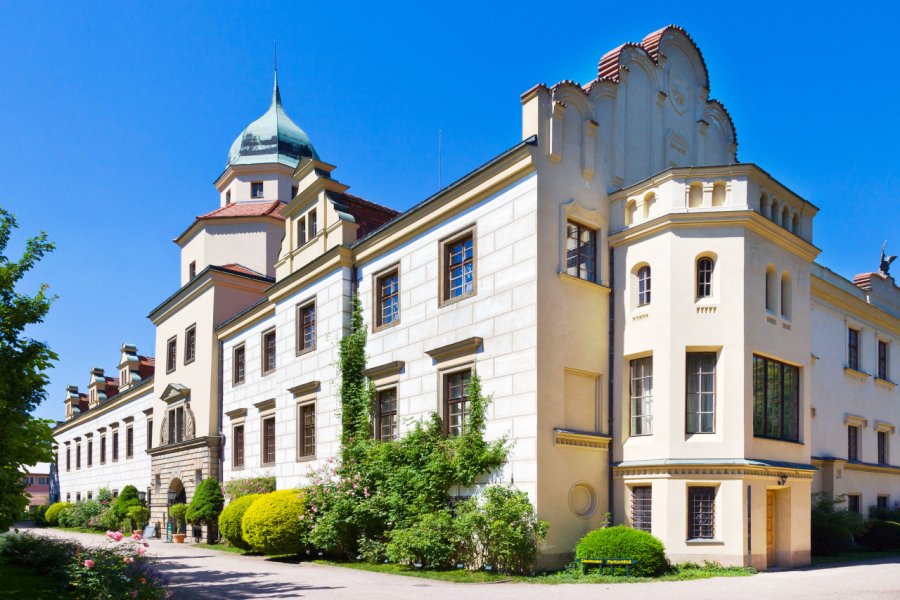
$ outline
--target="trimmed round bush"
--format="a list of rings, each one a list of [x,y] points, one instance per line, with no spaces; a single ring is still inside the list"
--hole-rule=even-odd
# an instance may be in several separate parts
[[[242,519],[246,511],[262,494],[252,494],[243,496],[233,501],[226,506],[219,516],[218,523],[221,536],[227,541],[229,545],[244,549],[249,549],[250,547],[244,539],[242,532]]]
[[[50,526],[59,526],[59,516],[61,512],[71,507],[71,503],[65,502],[57,502],[49,507],[44,515],[47,522]]]
[[[850,529],[839,523],[827,521],[823,522],[819,522],[813,521],[811,525],[811,550],[814,555],[829,555],[845,551],[852,547],[854,539]]]
[[[867,530],[861,539],[862,544],[874,550],[881,551],[885,551],[900,550],[900,523],[891,521],[879,520],[875,520],[870,522]]]
[[[119,495],[115,500],[112,505],[116,515],[119,520],[126,518],[128,509],[132,507],[141,505],[137,489],[134,485],[129,484],[124,487]]]
[[[306,500],[304,491],[295,489],[278,491],[263,495],[250,505],[245,512],[241,521],[242,535],[246,543],[256,552],[267,554],[297,554],[303,549],[305,528],[303,521],[306,515]]]
[[[597,529],[588,533],[579,541],[576,547],[576,558],[595,558],[632,559],[638,562],[630,569],[632,574],[641,577],[651,577],[660,575],[666,572],[670,567],[662,542],[657,538],[646,532],[622,526]]]

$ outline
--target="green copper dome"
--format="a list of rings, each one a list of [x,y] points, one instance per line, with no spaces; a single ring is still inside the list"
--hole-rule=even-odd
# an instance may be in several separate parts
[[[230,149],[227,166],[247,164],[281,163],[294,168],[302,157],[319,158],[305,132],[296,125],[284,111],[279,90],[276,70],[272,102],[267,112],[250,124],[236,139]]]

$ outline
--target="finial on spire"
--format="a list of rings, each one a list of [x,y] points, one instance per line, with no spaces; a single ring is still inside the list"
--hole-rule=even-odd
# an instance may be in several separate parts
[[[277,69],[277,42],[273,42],[274,50],[274,85],[272,101],[272,105],[281,105],[281,99],[280,92],[278,84]]]

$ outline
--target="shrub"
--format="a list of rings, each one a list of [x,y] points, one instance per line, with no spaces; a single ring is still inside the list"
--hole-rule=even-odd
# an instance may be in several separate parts
[[[261,497],[261,494],[245,495],[229,503],[224,509],[219,516],[218,523],[221,536],[227,541],[229,545],[244,549],[249,549],[250,547],[244,539],[242,532],[242,519],[246,511],[254,501]]]
[[[273,476],[256,477],[230,480],[224,484],[224,493],[230,500],[234,500],[243,496],[254,494],[263,494],[272,492],[276,490],[276,478]]]
[[[422,515],[418,521],[407,527],[398,529],[392,532],[386,550],[387,556],[391,561],[409,565],[419,563],[426,568],[447,568],[454,564],[459,555],[462,542],[458,535],[450,510],[444,510],[436,513]]]
[[[186,520],[195,525],[211,525],[216,523],[224,505],[224,498],[218,481],[214,479],[209,478],[202,481],[195,492],[186,514]]]
[[[849,529],[839,523],[826,521],[822,522],[813,521],[811,524],[811,550],[814,555],[823,556],[843,552],[849,549],[853,546],[854,540],[853,536]]]
[[[296,489],[279,491],[263,495],[250,505],[244,513],[241,524],[243,538],[254,551],[266,554],[297,554],[304,548],[306,535],[305,518],[306,505],[305,492]]]
[[[886,508],[879,508],[875,505],[869,506],[869,520],[876,520],[900,522],[900,507],[896,507],[892,509]]]
[[[59,516],[61,512],[71,507],[71,504],[67,502],[57,502],[50,506],[45,513],[45,518],[49,526],[59,526]]]
[[[41,575],[47,575],[58,576],[63,574],[65,567],[73,556],[83,548],[78,543],[70,540],[55,539],[24,533],[11,533],[0,537],[0,555],[12,562],[26,566]]]
[[[514,573],[531,572],[537,559],[539,542],[543,539],[549,526],[547,522],[536,519],[534,508],[525,492],[500,486],[490,486],[484,490],[481,496],[468,499],[457,507],[457,521],[461,536],[467,549],[465,559],[479,565],[493,565],[501,572]]]
[[[811,512],[811,538],[812,554],[817,555],[825,555],[845,551],[853,546],[855,536],[861,536],[865,531],[865,524],[863,518],[860,514],[838,507],[847,498],[843,495],[832,497],[825,493],[817,493],[812,495]]]
[[[102,510],[101,504],[93,500],[89,500],[82,502],[77,502],[64,511],[59,517],[59,525],[67,527],[89,527],[92,519],[99,516]]]
[[[115,500],[111,491],[107,488],[101,488],[98,492],[96,499],[103,506],[110,506]]]
[[[900,522],[881,520],[874,520],[869,522],[867,531],[861,536],[861,543],[873,550],[883,551],[900,550]]]
[[[148,524],[150,516],[150,510],[142,506],[134,506],[129,508],[126,515],[126,519],[130,521],[130,528],[122,531],[127,531],[135,529],[143,529]]]
[[[576,547],[576,558],[609,558],[632,559],[638,562],[631,569],[632,574],[641,577],[651,577],[660,575],[667,571],[670,567],[662,542],[647,532],[637,530],[622,526],[617,526],[606,528],[598,529],[588,533],[579,541]]]
[[[116,530],[119,526],[119,520],[116,515],[115,512],[111,506],[107,506],[101,513],[98,518],[99,527],[103,530]]]
[[[129,484],[124,487],[119,495],[115,500],[113,504],[113,508],[119,520],[126,518],[128,509],[134,506],[140,506],[140,502],[138,492],[135,486]]]
[[[175,533],[180,532],[182,527],[185,523],[185,517],[188,507],[185,503],[178,503],[170,506],[168,510],[168,514],[175,522],[175,527],[174,529]]]

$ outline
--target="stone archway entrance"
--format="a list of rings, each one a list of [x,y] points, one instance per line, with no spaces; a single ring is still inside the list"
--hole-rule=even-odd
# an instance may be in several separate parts
[[[174,478],[170,483],[167,499],[168,499],[168,506],[175,504],[186,504],[186,491],[182,481],[178,478]],[[186,526],[183,522],[179,531],[172,530],[176,533],[186,533]]]

